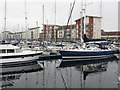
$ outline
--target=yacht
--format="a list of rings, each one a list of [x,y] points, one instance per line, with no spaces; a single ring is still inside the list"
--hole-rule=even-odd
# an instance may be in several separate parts
[[[35,50],[37,51],[27,50],[22,50],[20,47],[11,45],[12,44],[1,44],[0,47],[0,65],[9,64],[21,63],[25,62],[29,62],[34,61],[39,58],[39,57],[43,52],[44,51],[39,51]]]

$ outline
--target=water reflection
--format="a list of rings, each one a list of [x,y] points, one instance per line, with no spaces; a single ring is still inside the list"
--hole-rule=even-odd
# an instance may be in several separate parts
[[[118,64],[118,86],[119,90],[120,90],[120,53],[118,56],[119,59]]]
[[[22,75],[28,73],[26,74],[34,72],[41,71],[44,69],[40,67],[42,66],[38,65],[38,63],[37,62],[33,62],[31,63],[27,63],[23,65],[9,66],[10,67],[6,66],[2,67],[1,69],[2,69],[0,73],[0,81],[2,82],[0,86],[2,88],[13,87],[15,83],[14,81],[15,81],[19,80]]]
[[[94,64],[99,63],[112,61],[116,60],[120,60],[115,56],[112,56],[114,57],[104,59],[100,59],[96,60],[98,59],[94,60],[90,60],[80,61],[73,61],[75,60],[71,61],[62,61],[59,67],[66,67],[77,66],[90,64]]]
[[[113,61],[118,62],[118,58],[115,56],[111,57],[113,58],[100,59],[98,60],[82,61],[65,61],[61,62],[60,66],[58,67],[63,69],[67,68],[71,68],[70,69],[74,67],[75,70],[79,72],[80,76],[79,74],[80,77],[75,80],[79,79],[80,81],[79,80],[80,84],[80,87],[77,88],[88,88],[86,87],[90,88],[92,87],[95,88],[102,88],[107,87],[107,83],[105,87],[102,83],[103,81],[105,84],[105,80],[101,81],[102,79],[100,78],[105,78],[101,75],[107,72],[110,72],[115,73],[111,70],[107,70],[109,69],[108,64],[109,63],[111,62],[112,64]],[[75,84],[73,83],[71,85],[71,82],[73,82],[74,81],[69,81],[71,80],[67,81],[67,78],[66,81],[64,77],[63,79],[65,80],[63,80],[65,87],[68,87],[69,88],[73,86]],[[72,78],[74,77],[72,77],[74,73],[73,73],[74,71],[69,70],[71,71],[67,71],[65,72],[70,72],[69,76],[67,77]],[[92,80],[90,80],[90,77],[95,78]],[[94,85],[96,86],[92,86],[92,83],[96,84]],[[98,79],[97,75],[98,77],[99,75],[99,81]],[[114,79],[113,81],[111,81],[113,84]],[[111,75],[107,76],[110,77],[110,76]],[[63,76],[65,75],[60,75]],[[116,78],[115,76],[114,78]],[[68,82],[70,83],[66,83]],[[97,83],[98,81],[98,85]],[[114,70],[114,67],[113,68]],[[109,82],[108,83],[109,85]]]
[[[6,66],[3,67],[1,72],[0,73],[0,81],[3,83],[0,85],[1,87],[2,88],[67,88],[65,89],[70,88],[116,88],[120,87],[118,83],[118,76],[115,74],[118,73],[120,74],[119,67],[120,69],[120,59],[119,61],[116,57],[112,57],[112,58],[103,59],[86,61],[63,61],[59,60],[45,61],[40,61],[32,63],[21,65],[8,67]]]

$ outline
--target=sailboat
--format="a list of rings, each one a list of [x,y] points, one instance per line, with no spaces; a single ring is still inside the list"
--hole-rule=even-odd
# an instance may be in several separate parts
[[[118,53],[120,51],[117,49],[113,48],[110,46],[109,46],[104,49],[100,48],[100,44],[102,45],[101,41],[102,42],[106,42],[106,41],[98,39],[89,40],[91,39],[87,38],[86,31],[86,17],[85,12],[86,2],[84,8],[82,8],[82,11],[85,11],[83,12],[84,14],[84,18],[83,16],[84,20],[84,36],[83,43],[82,47],[79,47],[79,46],[76,48],[71,50],[70,48],[70,50],[66,50],[60,51],[59,52],[61,55],[64,61],[66,60],[67,61],[71,59],[71,60],[75,59],[76,61],[76,59],[81,60],[88,60],[95,59],[106,58],[111,57]],[[90,43],[87,42],[92,42],[90,41],[94,42],[90,44]],[[99,42],[100,43],[95,43],[95,42]]]
[[[39,56],[44,52],[42,51],[38,51],[26,50],[22,50],[20,47],[14,46],[8,43],[6,43],[4,39],[2,40],[4,41],[0,42],[0,66],[2,66],[8,64],[14,64],[18,63],[16,64],[26,62],[30,62],[34,61],[39,58]],[[4,17],[5,22],[4,31],[6,30],[6,12],[5,15],[5,19]],[[6,0],[5,2],[5,13],[6,11]]]

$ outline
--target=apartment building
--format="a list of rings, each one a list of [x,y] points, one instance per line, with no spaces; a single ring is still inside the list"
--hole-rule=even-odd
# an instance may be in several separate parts
[[[101,37],[101,17],[93,16],[86,16],[86,33],[88,38],[93,39],[100,39]],[[78,19],[74,21],[76,21],[77,37],[78,38],[82,37],[80,36],[83,35],[84,29],[83,31],[84,27],[84,17]],[[81,33],[82,31],[82,35]]]

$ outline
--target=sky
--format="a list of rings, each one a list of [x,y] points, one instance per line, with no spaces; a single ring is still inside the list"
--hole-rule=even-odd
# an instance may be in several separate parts
[[[37,26],[36,22],[38,22],[38,27],[39,25],[42,29],[43,19],[43,4],[44,6],[44,24],[52,24],[63,25],[67,25],[68,18],[70,13],[70,4],[73,4],[74,0],[26,0],[26,13],[27,19],[26,21],[27,25],[26,25],[28,28],[32,28]],[[118,2],[119,0],[86,0],[86,16],[87,15],[102,16],[102,24],[101,28],[102,28],[106,31],[111,31],[118,30]],[[6,0],[6,30],[13,32],[17,32],[24,31],[25,26],[25,0]],[[81,0],[76,0],[76,2],[73,11],[70,23],[71,24],[75,23],[75,20],[79,18],[80,18],[81,2]],[[4,31],[4,27],[5,7],[5,0],[0,0],[0,32]],[[100,10],[100,6],[101,2],[102,1],[102,10]],[[56,3],[56,14],[55,13],[55,1]],[[56,16],[56,20],[55,17],[55,15]]]

